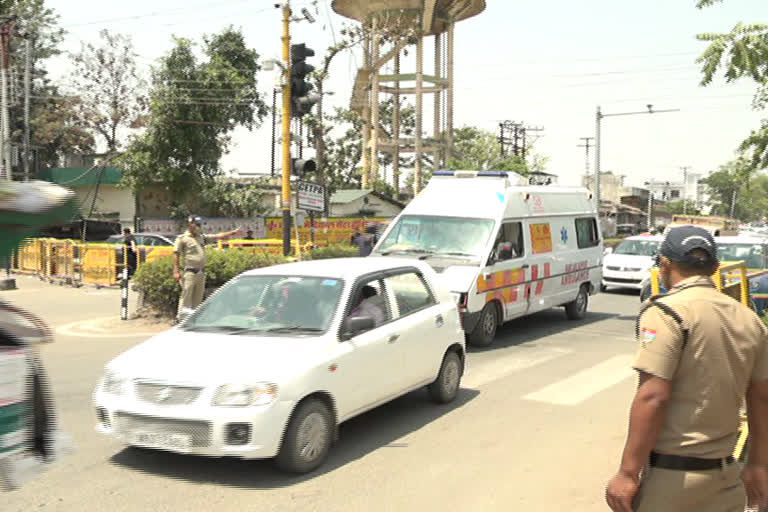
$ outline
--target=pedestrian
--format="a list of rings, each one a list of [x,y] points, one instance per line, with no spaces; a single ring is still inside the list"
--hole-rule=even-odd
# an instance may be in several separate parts
[[[374,244],[374,235],[370,233],[368,228],[366,228],[365,233],[357,235],[354,240],[354,244],[358,246],[358,256],[363,257],[370,255],[372,251]]]
[[[174,279],[181,284],[182,289],[178,307],[178,316],[186,308],[194,309],[202,302],[205,289],[205,266],[206,262],[205,247],[210,241],[228,238],[237,234],[243,230],[239,227],[231,231],[209,235],[205,235],[201,232],[202,220],[199,216],[191,215],[188,218],[188,229],[175,240],[174,247],[174,254],[173,265]]]
[[[123,233],[124,237],[123,242],[125,254],[125,263],[128,269],[128,280],[132,277],[135,272],[137,266],[138,252],[135,236],[131,232],[130,228],[124,228]]]
[[[759,317],[746,306],[716,289],[712,277],[719,265],[714,237],[701,227],[681,226],[669,230],[662,243],[658,260],[662,282],[669,293],[646,300],[638,316],[636,330],[639,344],[633,368],[639,372],[639,384],[631,407],[629,429],[619,471],[607,485],[606,500],[612,510],[618,512],[744,512],[747,500],[751,506],[768,507],[768,330]],[[750,437],[747,462],[742,474],[732,455],[738,435],[741,407],[746,399]]]
[[[249,229],[248,231],[247,229],[246,235],[244,239],[249,240],[253,240],[253,231]]]

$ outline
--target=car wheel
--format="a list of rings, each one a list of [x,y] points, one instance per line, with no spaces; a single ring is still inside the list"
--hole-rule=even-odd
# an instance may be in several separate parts
[[[485,306],[481,312],[480,320],[471,334],[469,338],[470,344],[474,346],[483,347],[489,346],[493,342],[496,332],[498,324],[497,311],[497,307],[491,302]]]
[[[585,317],[588,305],[588,294],[586,285],[582,285],[575,300],[565,305],[566,316],[570,320],[579,320]]]
[[[438,375],[435,381],[428,386],[429,393],[433,401],[440,404],[449,403],[455,399],[459,391],[462,372],[462,364],[459,355],[450,349],[445,355]]]
[[[306,473],[312,471],[321,465],[327,457],[332,443],[334,426],[331,413],[324,402],[314,399],[310,399],[300,404],[289,422],[280,451],[276,458],[277,466],[284,471],[294,473]]]

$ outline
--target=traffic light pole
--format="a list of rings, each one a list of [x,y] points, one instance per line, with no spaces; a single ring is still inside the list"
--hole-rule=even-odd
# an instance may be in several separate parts
[[[290,186],[291,164],[291,134],[290,130],[291,110],[291,74],[290,51],[290,23],[291,11],[287,0],[283,6],[283,35],[282,39],[283,45],[284,77],[282,95],[283,106],[282,113],[282,154],[283,158],[282,167],[282,199],[281,203],[282,215],[283,255],[287,257],[290,253],[291,237],[290,231],[291,227],[291,214],[290,207],[291,195]]]

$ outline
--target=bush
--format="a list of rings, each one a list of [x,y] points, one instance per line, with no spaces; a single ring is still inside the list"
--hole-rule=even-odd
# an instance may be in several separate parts
[[[358,249],[356,246],[348,245],[331,245],[324,247],[319,247],[312,250],[307,254],[302,255],[303,258],[309,260],[314,260],[349,257],[353,257],[358,255]]]
[[[173,279],[173,256],[166,256],[140,266],[137,270],[133,280],[138,290],[143,293],[143,305],[148,308],[162,315],[172,317],[176,315],[181,288]],[[237,249],[231,249],[222,251],[210,248],[205,251],[207,256],[206,273],[206,288],[218,288],[234,277],[247,270],[264,267],[286,262],[284,257],[264,252],[254,252]]]

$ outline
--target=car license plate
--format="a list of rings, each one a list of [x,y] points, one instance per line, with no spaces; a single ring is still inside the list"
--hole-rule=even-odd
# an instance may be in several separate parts
[[[192,443],[192,438],[190,435],[174,433],[163,433],[134,431],[127,434],[127,439],[130,444],[150,448],[163,449],[175,451],[187,452],[191,449]]]

